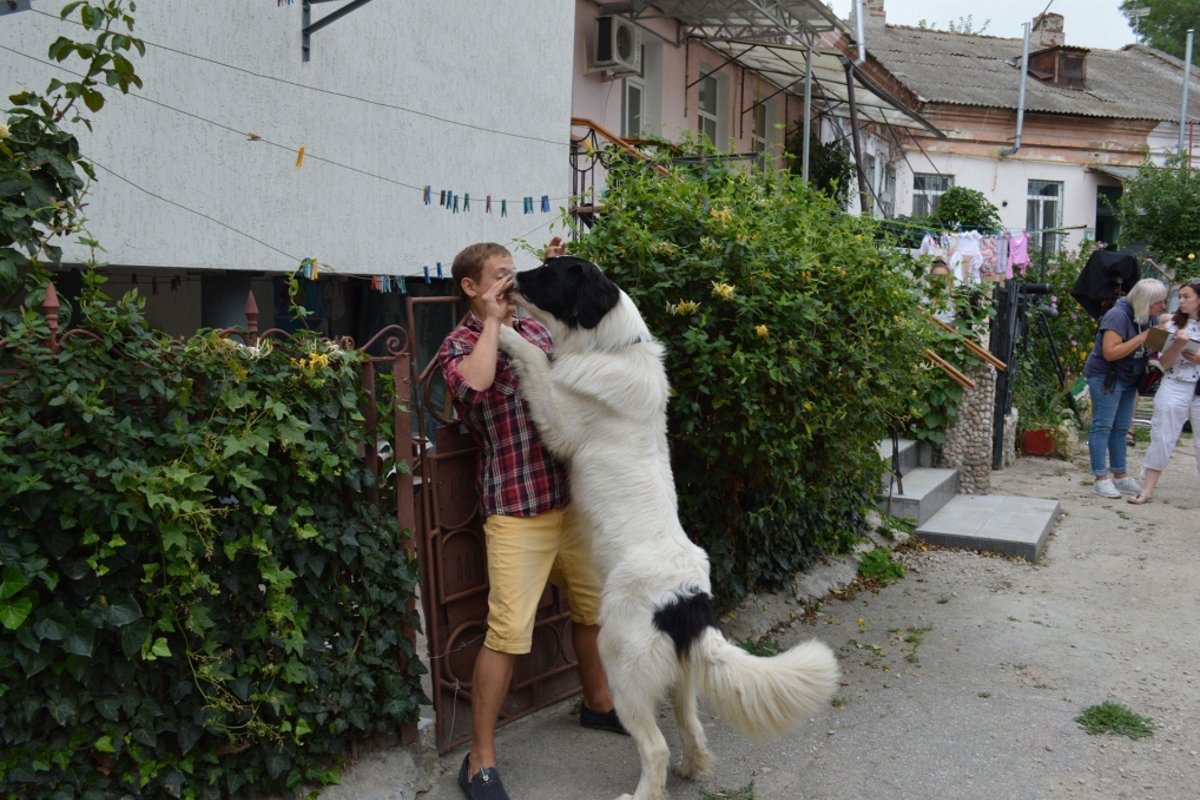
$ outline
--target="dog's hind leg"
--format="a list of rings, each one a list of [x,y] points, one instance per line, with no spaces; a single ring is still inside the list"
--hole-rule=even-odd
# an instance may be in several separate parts
[[[614,700],[620,720],[636,743],[640,760],[641,772],[638,784],[634,793],[621,795],[617,800],[663,800],[666,796],[666,777],[669,758],[669,751],[667,743],[655,720],[657,699],[649,693],[636,689],[632,692],[618,692],[614,686]]]
[[[706,736],[697,711],[697,690],[694,678],[686,671],[671,690],[672,700],[682,746],[682,757],[675,771],[682,777],[693,780],[705,773],[712,763],[712,756],[707,747]]]

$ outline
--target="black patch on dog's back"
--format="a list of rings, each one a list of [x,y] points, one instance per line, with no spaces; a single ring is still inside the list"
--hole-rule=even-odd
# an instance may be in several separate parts
[[[677,655],[681,660],[686,657],[691,646],[708,627],[720,629],[712,595],[696,591],[688,595],[678,594],[670,601],[656,610],[653,617],[654,624],[662,632],[670,636],[674,643]]]
[[[543,266],[533,270],[516,273],[517,290],[537,307],[552,315],[571,328],[581,327],[587,330],[596,327],[607,313],[619,303],[620,290],[595,264],[573,256],[564,256],[548,260]]]

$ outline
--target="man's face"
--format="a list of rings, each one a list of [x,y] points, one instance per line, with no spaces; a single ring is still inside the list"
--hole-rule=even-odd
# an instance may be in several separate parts
[[[489,258],[484,264],[481,270],[479,281],[475,282],[467,279],[469,288],[474,292],[472,296],[479,297],[486,293],[496,284],[514,272],[515,266],[511,256],[503,255],[497,255]]]

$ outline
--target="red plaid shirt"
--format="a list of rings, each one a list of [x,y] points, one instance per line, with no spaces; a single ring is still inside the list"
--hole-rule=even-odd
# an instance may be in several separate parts
[[[477,442],[481,453],[477,473],[477,487],[485,515],[534,516],[566,505],[569,498],[565,471],[554,461],[538,437],[524,401],[518,394],[518,382],[506,353],[500,351],[494,383],[486,391],[477,391],[464,380],[458,369],[458,362],[472,352],[482,332],[482,321],[472,313],[464,326],[455,329],[442,343],[438,356],[456,411]],[[552,340],[548,330],[539,323],[527,317],[516,317],[513,324],[515,330],[548,353],[552,350]]]

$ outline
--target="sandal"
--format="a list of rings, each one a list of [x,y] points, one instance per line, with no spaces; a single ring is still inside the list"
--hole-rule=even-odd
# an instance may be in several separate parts
[[[1127,502],[1131,504],[1140,505],[1148,504],[1153,501],[1153,495],[1146,495],[1143,493],[1139,493],[1128,498]]]
[[[1136,440],[1135,435],[1132,431],[1126,433],[1126,440],[1127,446],[1132,446],[1136,444]]]

